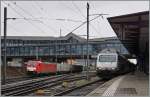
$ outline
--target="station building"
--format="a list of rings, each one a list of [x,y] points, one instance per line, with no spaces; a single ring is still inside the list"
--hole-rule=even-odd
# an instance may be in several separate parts
[[[86,59],[87,54],[87,50],[86,39],[77,35],[73,33],[70,33],[65,36],[61,37],[46,37],[28,36],[7,36],[7,61],[19,60],[26,61],[32,59],[36,59],[36,58],[53,62],[57,61],[58,62],[66,61],[68,59],[75,59],[73,60],[80,59]],[[121,54],[128,55],[129,53],[117,37],[107,37],[105,38],[94,38],[89,40],[89,55],[90,59],[93,59],[102,49],[109,48],[114,48]],[[3,52],[4,41],[2,36],[1,42],[1,46]],[[3,57],[3,53],[2,51],[2,55]]]

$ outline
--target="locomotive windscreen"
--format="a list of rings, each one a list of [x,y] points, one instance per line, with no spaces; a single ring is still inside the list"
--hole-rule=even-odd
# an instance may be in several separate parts
[[[100,55],[99,58],[99,62],[115,62],[116,60],[116,55]]]
[[[33,66],[35,66],[37,62],[35,61],[30,61],[29,60],[28,65]]]

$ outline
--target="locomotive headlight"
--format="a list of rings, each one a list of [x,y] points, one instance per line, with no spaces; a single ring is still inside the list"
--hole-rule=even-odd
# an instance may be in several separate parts
[[[35,71],[37,69],[34,67],[27,67],[27,70],[30,71]]]
[[[98,67],[98,70],[104,70],[106,68]]]
[[[102,68],[101,67],[97,67],[97,70],[101,70]]]

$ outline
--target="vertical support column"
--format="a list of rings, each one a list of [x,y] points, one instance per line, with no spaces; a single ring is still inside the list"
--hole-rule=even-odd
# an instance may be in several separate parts
[[[57,39],[56,38],[55,45],[55,61],[57,64],[57,45],[58,47],[57,43]]]
[[[123,40],[123,36],[124,30],[124,24],[121,24],[121,33],[122,31],[121,36],[121,40]]]
[[[36,60],[38,60],[38,47],[36,47]]]
[[[71,67],[72,67],[72,45],[70,43],[70,53],[71,61],[71,65],[70,63]],[[72,72],[72,68],[71,69],[71,74]]]
[[[144,57],[143,59],[143,54],[140,49],[141,49],[138,44],[141,44],[140,39],[140,23],[141,17],[139,15],[138,20],[139,23],[137,24],[139,24],[137,30],[139,34],[137,37],[138,37],[138,41],[136,41],[136,45],[137,49],[136,47],[137,52],[139,52],[138,59],[138,64],[137,65],[139,66],[139,70],[142,71],[143,71],[143,61]]]
[[[89,78],[89,74],[88,76],[89,70],[89,65],[88,67],[89,63],[89,45],[88,47],[89,41],[89,3],[87,3],[87,72],[86,77],[87,75],[87,81]]]
[[[3,72],[2,75],[3,79],[2,77],[2,84],[5,84],[6,80],[6,69],[7,59],[6,50],[7,49],[6,46],[7,37],[6,39],[7,33],[6,34],[7,30],[7,8],[5,6],[4,11],[4,50],[3,48],[4,54],[4,61],[2,71]]]

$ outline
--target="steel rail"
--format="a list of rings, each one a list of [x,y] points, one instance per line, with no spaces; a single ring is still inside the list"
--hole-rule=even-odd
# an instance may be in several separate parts
[[[9,84],[15,82],[27,80],[31,79],[31,77],[27,76],[23,76],[25,77],[19,77],[7,78],[6,80],[6,84]]]
[[[72,76],[68,78],[67,77],[69,76],[64,76],[64,77],[53,80],[48,81],[44,82],[38,83],[35,84],[30,86],[30,85],[18,90],[6,93],[3,95],[7,96],[14,95],[12,96],[25,95],[29,93],[37,90],[40,89],[48,87],[57,86],[55,85],[61,84],[64,80],[67,81],[65,80],[72,81],[77,80],[85,78],[85,76],[81,76],[73,77]]]
[[[43,87],[49,85],[47,84],[53,83],[57,81],[62,80],[64,77],[60,78],[54,80],[46,81],[39,82],[32,84],[25,85],[24,88],[16,89],[18,90],[14,89],[16,90],[3,94],[6,96],[10,96],[11,95],[15,96],[28,93],[30,91],[40,89]]]
[[[73,91],[81,88],[95,83],[101,81],[103,82],[101,83],[105,83],[101,80],[103,79],[98,79],[98,80],[90,82],[86,84],[79,86],[67,89],[67,90],[59,92],[59,93],[54,94],[54,96],[62,96]]]
[[[24,88],[28,86],[36,85],[37,83],[41,83],[51,80],[63,77],[63,76],[66,77],[68,76],[66,75],[60,75],[62,76],[57,76],[45,78],[39,79],[41,80],[38,79],[30,80],[24,83],[20,84],[21,83],[17,84],[17,83],[11,86],[8,86],[2,87],[2,92],[1,90],[2,94],[8,91],[11,91]],[[72,75],[67,75],[70,76]]]
[[[35,82],[46,80],[59,77],[64,76],[67,74],[62,74],[64,75],[60,75],[48,77],[44,77],[36,79],[36,78],[28,80],[18,82],[4,85],[2,85],[2,90],[5,89],[17,86],[21,86],[24,85]]]

